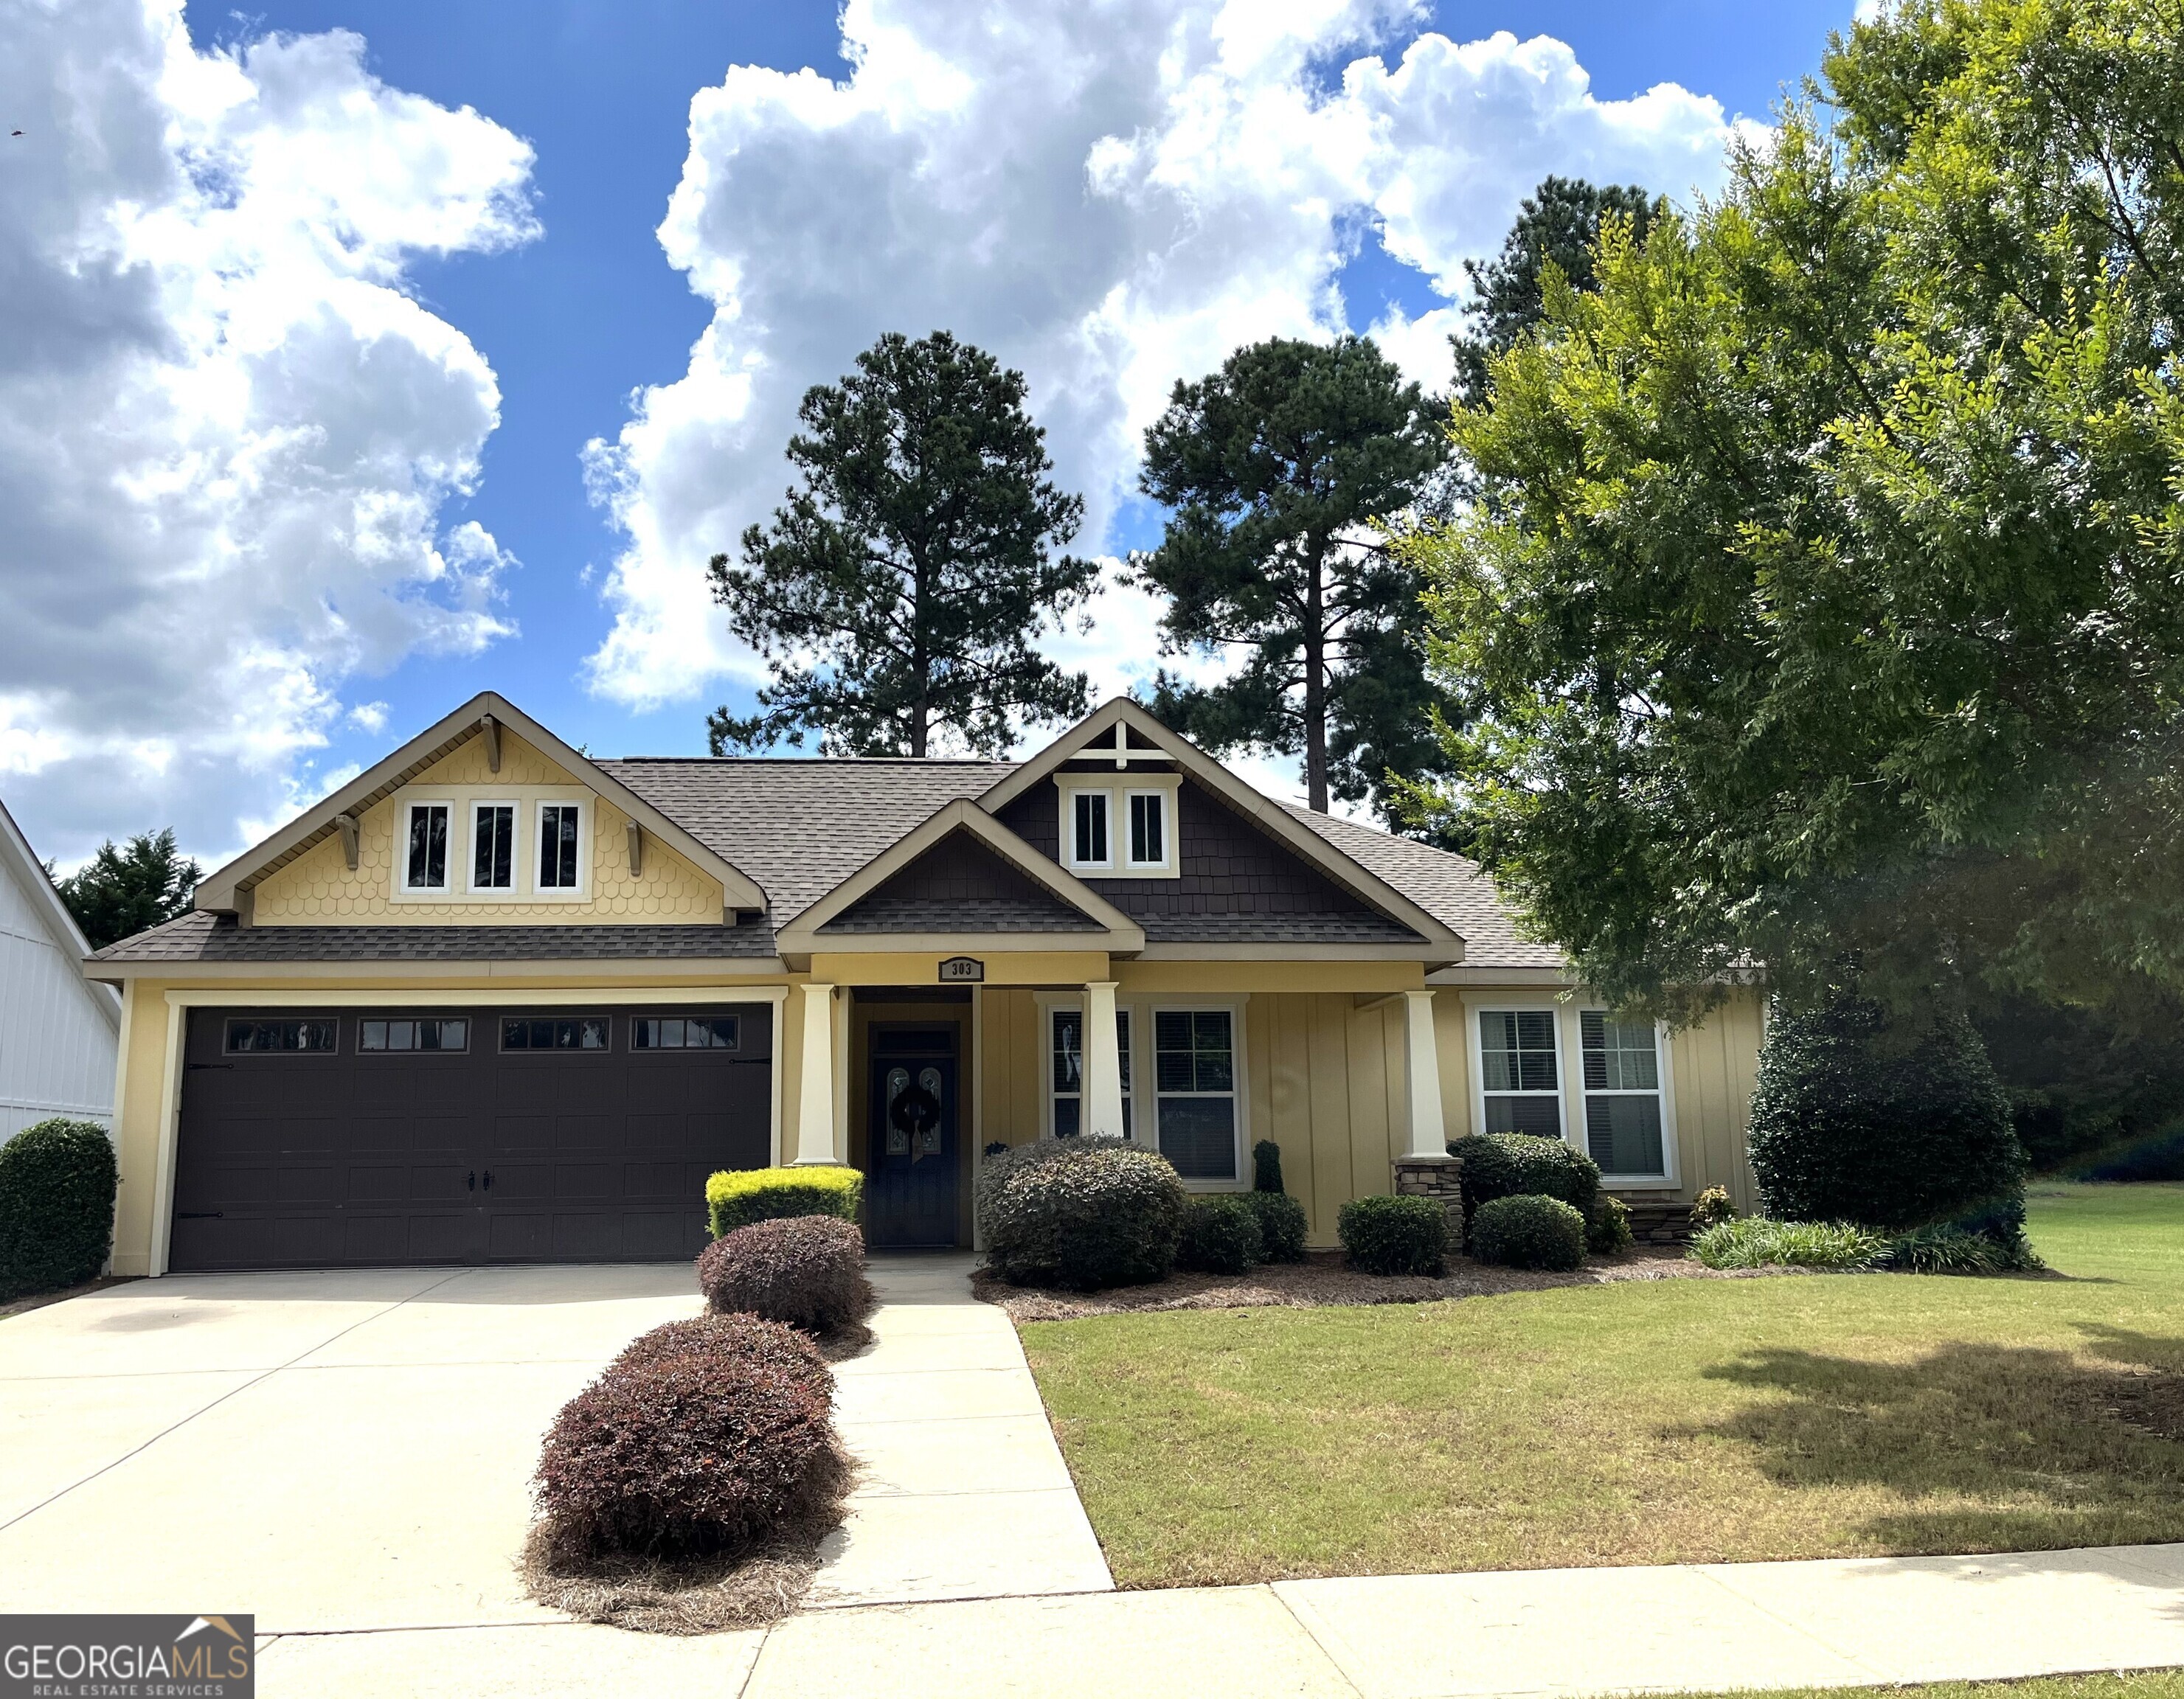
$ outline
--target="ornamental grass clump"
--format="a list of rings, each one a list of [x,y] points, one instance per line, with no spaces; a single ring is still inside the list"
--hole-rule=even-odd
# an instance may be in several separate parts
[[[1173,1268],[1188,1200],[1180,1179],[1167,1159],[1124,1139],[1083,1136],[1032,1142],[988,1160],[976,1184],[976,1211],[990,1267],[999,1278],[1018,1285],[1051,1286],[1084,1291],[1154,1282],[1165,1278]]]
[[[1368,1195],[1342,1205],[1338,1219],[1338,1235],[1351,1263],[1366,1273],[1380,1276],[1440,1276],[1445,1271],[1448,1233],[1447,1217],[1442,1206],[1434,1199],[1415,1196]]]
[[[633,1361],[617,1362],[560,1410],[547,1434],[533,1487],[549,1560],[569,1567],[619,1555],[673,1559],[739,1552],[757,1545],[783,1523],[838,1491],[842,1466],[830,1424],[832,1378],[797,1362],[791,1338],[751,1351],[748,1330],[713,1329],[686,1332],[676,1351],[657,1339]]]
[[[1221,1194],[1192,1199],[1186,1206],[1176,1258],[1178,1267],[1215,1274],[1242,1274],[1265,1259],[1259,1215],[1250,1202],[1250,1195]]]
[[[861,1206],[863,1175],[855,1168],[816,1164],[794,1167],[718,1172],[709,1177],[705,1187],[709,1227],[714,1239],[765,1219],[823,1215],[854,1223]]]
[[[0,1301],[71,1286],[98,1276],[111,1251],[118,1170],[114,1145],[105,1128],[95,1122],[55,1117],[27,1128],[0,1147]]]
[[[1888,1244],[1885,1237],[1848,1224],[1775,1221],[1763,1217],[1748,1217],[1721,1223],[1696,1236],[1687,1254],[1708,1267],[1727,1269],[1783,1266],[1852,1272],[1872,1268]]]
[[[704,1250],[697,1260],[698,1281],[710,1311],[722,1314],[744,1312],[818,1334],[852,1325],[872,1308],[874,1295],[866,1275],[863,1237],[854,1223],[828,1217],[808,1216],[765,1220],[736,1229]]]
[[[1477,1260],[1509,1267],[1567,1272],[1580,1267],[1587,1250],[1587,1218],[1562,1200],[1534,1194],[1521,1194],[1495,1199],[1482,1206],[1472,1224],[1471,1245]]]

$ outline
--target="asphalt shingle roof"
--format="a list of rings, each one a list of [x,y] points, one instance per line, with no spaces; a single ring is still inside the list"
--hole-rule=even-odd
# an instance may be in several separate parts
[[[768,921],[733,927],[646,924],[477,927],[241,927],[197,911],[98,952],[93,960],[139,961],[762,958],[774,954],[774,931],[951,800],[979,796],[1016,769],[1011,763],[978,760],[627,758],[599,765],[756,881],[772,905]],[[1485,873],[1469,860],[1354,822],[1284,804],[1294,817],[1331,846],[1415,901],[1464,939],[1466,966],[1559,968],[1561,950],[1524,938]],[[1412,939],[1408,928],[1378,915],[1242,914],[1141,916],[1149,942],[1383,943]],[[867,900],[827,930],[1016,930],[1034,917],[1011,905],[969,906],[920,900],[914,913],[894,900],[883,915]],[[1038,930],[1063,924],[1051,914],[1038,916]]]

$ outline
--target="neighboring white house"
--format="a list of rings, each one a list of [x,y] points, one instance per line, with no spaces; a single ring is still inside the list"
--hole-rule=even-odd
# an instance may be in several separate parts
[[[63,1115],[111,1124],[120,1011],[119,999],[109,988],[86,981],[81,965],[90,947],[11,815],[0,805],[0,1143],[41,1120]]]

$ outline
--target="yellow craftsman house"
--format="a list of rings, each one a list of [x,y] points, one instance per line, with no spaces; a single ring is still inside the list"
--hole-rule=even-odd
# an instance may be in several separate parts
[[[1125,700],[1112,701],[1023,763],[943,760],[587,759],[498,695],[481,694],[201,884],[192,913],[91,955],[86,971],[124,994],[115,1116],[123,1162],[115,1272],[465,1262],[684,1258],[702,1245],[702,1180],[719,1168],[833,1161],[866,1172],[867,1235],[877,1246],[970,1245],[972,1178],[992,1148],[1077,1133],[1118,1134],[1161,1150],[1194,1189],[1248,1188],[1252,1144],[1270,1138],[1323,1245],[1344,1200],[1390,1189],[1396,1165],[1473,1130],[1533,1132],[1589,1150],[1643,1223],[1715,1184],[1749,1203],[1743,1128],[1761,1026],[1756,993],[1741,992],[1706,1026],[1671,1035],[1597,1005],[1550,948],[1522,939],[1485,877],[1460,856],[1273,801]]]

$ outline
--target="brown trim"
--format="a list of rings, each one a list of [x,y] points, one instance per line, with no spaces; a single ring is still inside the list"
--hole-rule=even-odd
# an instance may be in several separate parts
[[[414,738],[337,791],[200,882],[192,905],[199,910],[236,913],[242,924],[249,924],[248,894],[259,882],[337,831],[339,816],[358,816],[474,736],[489,738],[489,752],[498,748],[499,730],[510,729],[627,816],[669,844],[722,885],[725,911],[764,911],[767,902],[761,888],[727,860],[496,693],[484,692]]]
[[[1163,726],[1129,698],[1114,698],[977,799],[981,808],[995,813],[1077,758],[1099,759],[1093,740],[1122,724],[1173,758],[1178,768],[1368,905],[1420,934],[1422,948],[1410,947],[1407,957],[1450,964],[1463,959],[1463,939],[1410,897],[1292,818],[1285,810]]]

